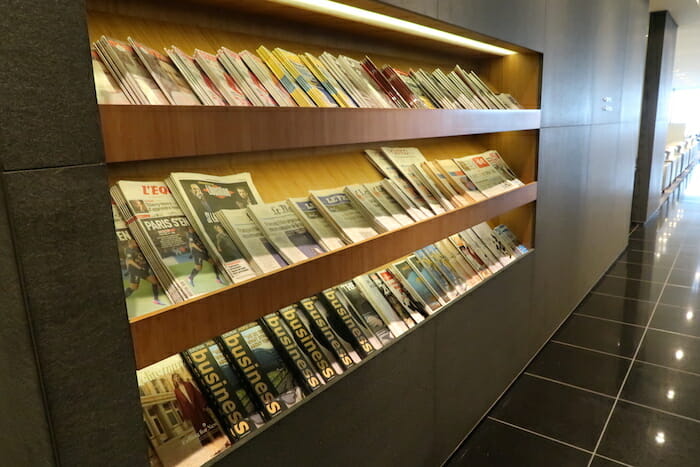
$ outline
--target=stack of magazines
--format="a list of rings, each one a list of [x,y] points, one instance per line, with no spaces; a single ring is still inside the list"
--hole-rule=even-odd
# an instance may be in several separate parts
[[[468,72],[458,66],[446,72],[438,68],[431,72],[420,69],[406,72],[386,65],[380,68],[368,57],[359,60],[343,55],[334,56],[326,51],[317,57],[309,53],[296,53],[279,48],[270,50],[264,46],[257,47],[256,54],[246,50],[237,53],[223,46],[214,54],[195,49],[191,56],[175,46],[158,51],[129,38],[125,42],[103,36],[94,43],[92,56],[98,102],[104,104],[177,105],[202,105],[369,108],[466,109],[517,109],[521,107],[511,95],[495,92],[473,71]]]

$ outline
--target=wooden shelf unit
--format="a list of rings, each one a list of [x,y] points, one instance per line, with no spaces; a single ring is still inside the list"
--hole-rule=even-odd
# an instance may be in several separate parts
[[[130,323],[138,368],[142,368],[265,315],[297,301],[402,257],[416,250],[477,224],[534,202],[537,196],[537,183],[533,182],[493,198],[410,225],[308,260],[192,300],[133,319]]]
[[[540,110],[532,110],[354,109],[330,108],[173,106],[100,105],[100,114],[107,163],[271,150],[321,147],[467,135],[538,129],[540,125]]]

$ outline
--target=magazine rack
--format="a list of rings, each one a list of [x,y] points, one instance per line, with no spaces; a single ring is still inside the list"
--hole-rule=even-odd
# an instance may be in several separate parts
[[[528,248],[534,248],[541,63],[541,54],[375,1],[348,2],[514,49],[519,54],[499,57],[294,10],[256,1],[225,2],[217,1],[150,2],[96,0],[87,2],[87,32],[73,23],[84,14],[83,5],[62,12],[60,28],[78,35],[84,50],[102,34],[121,39],[131,36],[156,49],[174,44],[189,52],[196,47],[212,51],[223,45],[235,50],[280,46],[294,51],[342,53],[359,58],[367,53],[378,63],[389,63],[401,68],[469,66],[498,90],[511,93],[526,109],[509,111],[168,107],[95,105],[87,58],[71,69],[90,92],[78,97],[81,104],[65,111],[82,119],[70,144],[45,149],[46,154],[62,152],[61,158],[23,165],[21,160],[5,161],[6,169],[23,172],[4,180],[0,196],[13,191],[20,176],[30,182],[44,170],[53,171],[41,188],[62,193],[35,218],[37,236],[46,236],[40,225],[70,218],[41,262],[42,274],[61,278],[83,253],[91,263],[81,285],[52,287],[31,306],[40,306],[48,320],[35,322],[22,311],[16,312],[42,348],[41,356],[60,353],[40,362],[42,379],[34,389],[62,387],[61,391],[46,391],[43,401],[51,423],[29,410],[25,415],[36,445],[48,456],[45,463],[80,464],[148,465],[135,370],[296,300],[381,265],[484,220],[508,224]],[[416,146],[431,160],[497,149],[526,185],[494,198],[377,237],[185,303],[128,322],[119,281],[118,262],[106,185],[120,179],[157,180],[176,170],[220,174],[248,171],[266,202],[305,195],[308,191],[382,179],[363,156],[362,149],[381,146]],[[512,379],[530,355],[519,339],[508,339],[478,359],[465,351],[471,344],[489,348],[495,326],[522,321],[530,300],[534,254],[528,254],[465,296],[453,302],[354,370],[211,462],[218,465],[279,465],[295,453],[307,452],[321,465],[358,465],[369,454],[373,464],[440,463]],[[455,393],[455,387],[475,388],[469,372],[485,366],[496,372],[480,384],[468,401]],[[0,221],[0,239],[27,251],[38,237],[10,235]],[[28,267],[9,283],[42,283]],[[386,446],[407,446],[401,453],[387,452]],[[78,212],[67,205],[69,199],[81,204]],[[32,195],[27,195],[26,213],[32,211]],[[70,125],[57,140],[69,140]],[[449,425],[460,416],[462,425]]]

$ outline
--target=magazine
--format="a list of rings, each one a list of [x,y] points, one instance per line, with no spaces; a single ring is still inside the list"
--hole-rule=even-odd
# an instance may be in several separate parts
[[[315,104],[302,88],[297,85],[294,79],[280,62],[276,56],[264,46],[260,46],[256,50],[259,56],[264,62],[272,73],[279,81],[289,94],[300,107],[315,107]]]
[[[479,237],[474,233],[472,229],[467,229],[459,233],[459,234],[464,240],[474,251],[479,257],[488,267],[491,272],[494,273],[500,270],[503,266],[500,262],[486,247]]]
[[[318,296],[313,296],[300,300],[300,307],[307,318],[311,329],[315,330],[320,342],[328,348],[346,370],[353,367],[357,363],[362,360],[357,353],[348,342],[341,338],[329,322],[329,313],[327,309],[320,300]]]
[[[353,281],[346,281],[335,288],[342,296],[364,324],[376,337],[380,345],[375,347],[379,348],[384,345],[392,341],[394,337],[389,329],[372,305],[362,293]]]
[[[393,295],[403,307],[403,308],[413,322],[418,323],[423,321],[425,316],[429,315],[432,311],[426,307],[420,298],[411,290],[405,287],[403,283],[390,269],[384,269],[378,271],[377,275],[383,282],[386,287]]]
[[[364,99],[370,103],[370,107],[379,108],[395,108],[388,97],[378,86],[365,70],[360,62],[347,56],[339,55],[337,61],[338,66],[341,72],[345,75],[355,88],[359,90]]]
[[[98,104],[128,104],[132,103],[123,90],[116,79],[112,75],[107,66],[103,63],[96,50],[91,48],[92,66],[97,100]]]
[[[278,105],[255,75],[250,72],[243,61],[240,55],[224,47],[222,47],[217,54],[220,62],[238,85],[250,102],[257,106],[276,106]]]
[[[376,348],[371,341],[373,334],[369,333],[366,327],[361,324],[342,295],[334,288],[330,288],[322,291],[321,296],[328,312],[326,318],[341,339],[350,344],[351,348],[355,350],[360,358],[364,358],[374,353],[379,347]]]
[[[137,377],[147,438],[159,461],[166,466],[197,467],[205,463],[230,445],[231,441],[217,419],[214,411],[195,382],[179,354],[137,371]]]
[[[448,239],[444,239],[434,244],[456,272],[464,279],[465,283],[464,291],[468,290],[475,286],[481,281],[481,277],[479,275],[469,264],[454,244]]]
[[[435,292],[432,291],[425,278],[411,265],[407,259],[392,264],[391,270],[396,277],[399,278],[409,291],[411,291],[413,296],[418,299],[427,306],[431,313],[437,311],[443,304],[442,299],[437,296]]]
[[[269,93],[279,106],[292,107],[296,107],[297,104],[282,84],[270,71],[260,58],[256,55],[246,50],[242,50],[239,54],[245,64]]]
[[[339,107],[333,98],[310,70],[306,66],[298,55],[277,47],[273,53],[291,76],[295,79],[297,83],[307,94],[314,102],[319,107]]]
[[[194,53],[194,57],[195,61],[214,84],[221,93],[228,104],[232,106],[251,106],[252,104],[246,97],[240,88],[229,74],[225,70],[215,55],[196,49]]]
[[[175,46],[165,50],[168,56],[190,85],[201,101],[206,105],[210,105],[225,106],[227,103],[224,97],[216,87],[211,79],[204,73],[199,65],[195,62],[194,58],[186,54]]]
[[[343,88],[334,77],[332,73],[327,69],[326,65],[310,53],[306,53],[299,56],[302,61],[339,105],[340,107],[349,108],[354,108],[358,106],[347,92]]]
[[[358,107],[367,108],[376,107],[372,99],[364,88],[358,88],[353,82],[351,78],[342,71],[337,58],[325,51],[319,58],[319,59],[326,69],[354,101]]]
[[[138,42],[129,37],[128,41],[165,96],[171,105],[202,105],[198,97],[197,97],[190,86],[180,73],[173,65],[172,61],[165,55]]]

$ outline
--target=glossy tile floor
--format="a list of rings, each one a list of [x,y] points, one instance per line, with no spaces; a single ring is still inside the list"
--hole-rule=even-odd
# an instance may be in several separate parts
[[[631,233],[628,248],[621,256],[484,420],[463,444],[447,465],[452,466],[664,466],[700,466],[700,170],[696,170],[654,219]]]

